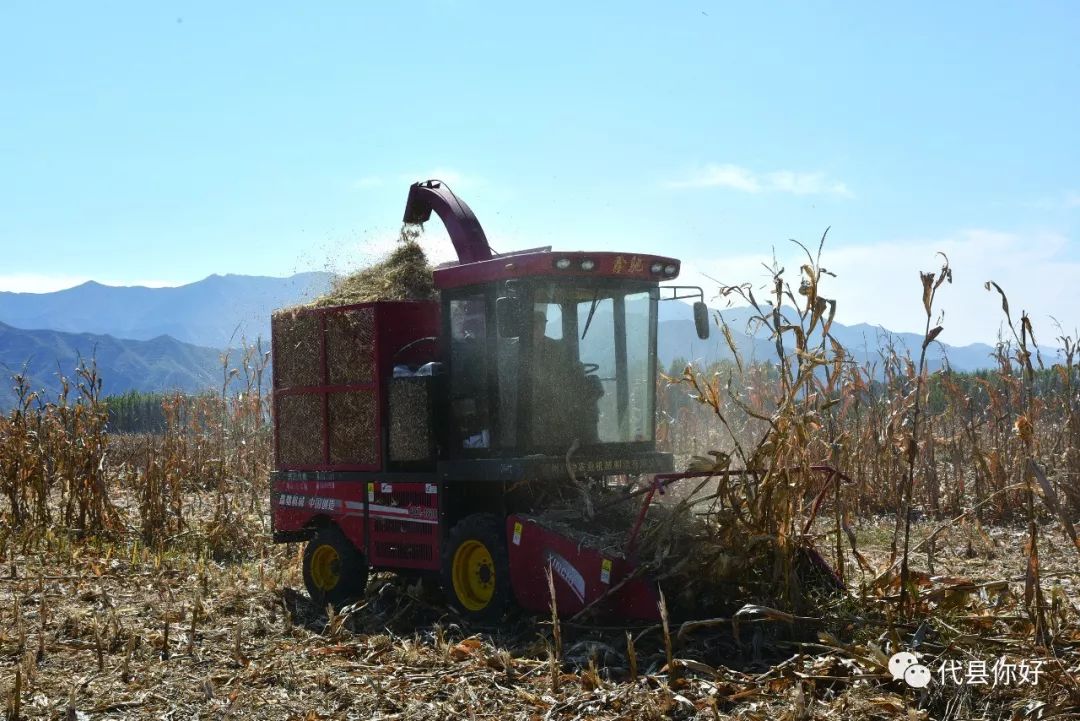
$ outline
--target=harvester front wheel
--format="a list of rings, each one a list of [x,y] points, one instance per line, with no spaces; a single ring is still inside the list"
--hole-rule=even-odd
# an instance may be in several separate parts
[[[308,543],[303,554],[303,579],[311,599],[321,607],[330,604],[338,607],[363,595],[368,577],[368,565],[366,559],[336,526],[328,526],[320,529]]]
[[[510,599],[509,567],[504,525],[496,516],[489,514],[474,514],[463,519],[451,529],[442,556],[443,584],[452,605],[468,620],[476,623],[489,624],[498,622],[505,612]]]

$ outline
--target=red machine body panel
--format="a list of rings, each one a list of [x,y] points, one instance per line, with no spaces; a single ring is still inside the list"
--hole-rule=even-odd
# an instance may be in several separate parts
[[[296,531],[305,528],[323,518],[333,521],[357,548],[365,548],[365,501],[364,484],[356,482],[312,481],[275,481],[272,496],[272,517],[276,531]]]
[[[428,570],[438,570],[440,566],[440,534],[437,484],[431,483],[372,482],[367,484],[368,517],[370,524],[369,562],[376,567]]]
[[[435,483],[339,481],[298,481],[280,480],[275,482],[272,497],[272,513],[275,531],[298,531],[328,521],[334,522],[358,549],[369,549],[368,560],[373,567],[438,571],[441,544],[438,515],[439,489]]]
[[[615,589],[609,597],[600,601],[599,614],[626,619],[659,620],[658,595],[653,584],[642,578],[626,579],[636,568],[634,563],[616,554],[607,554],[546,528],[528,516],[512,515],[507,518],[507,531],[511,585],[518,604],[524,609],[538,613],[550,612],[550,596],[546,574],[548,567],[552,571],[557,607],[560,616],[571,616]]]

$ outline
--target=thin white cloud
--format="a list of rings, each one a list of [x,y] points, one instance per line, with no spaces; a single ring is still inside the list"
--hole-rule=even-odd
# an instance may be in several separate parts
[[[667,183],[672,187],[724,187],[752,193],[760,192],[762,188],[761,184],[753,172],[741,167],[729,164],[719,165],[710,164],[689,178]]]
[[[769,182],[768,187],[779,192],[786,192],[798,195],[834,195],[842,197],[852,197],[852,191],[842,182],[831,180],[822,173],[803,173],[788,171],[777,171],[765,175]]]
[[[1070,191],[1065,194],[1063,201],[1064,206],[1067,208],[1080,208],[1080,191]]]
[[[926,319],[921,300],[920,271],[937,271],[942,265],[938,250],[948,255],[955,281],[940,288],[934,312],[944,311],[942,341],[954,345],[995,342],[1004,319],[998,295],[984,290],[986,280],[995,280],[1007,293],[1014,321],[1018,322],[1022,309],[1030,314],[1039,344],[1053,345],[1060,332],[1051,317],[1060,321],[1065,334],[1075,336],[1080,326],[1080,306],[1074,303],[1074,279],[1080,276],[1080,261],[1068,254],[1069,239],[1057,233],[1009,233],[974,228],[938,239],[895,240],[869,244],[838,246],[835,238],[826,244],[821,260],[824,267],[838,276],[824,278],[821,294],[838,300],[837,321],[845,324],[868,323],[899,332],[922,332]],[[766,287],[769,276],[762,264],[771,264],[771,248],[763,248],[760,253],[683,261],[682,281],[701,284],[709,295],[716,295],[716,280],[726,284],[752,283],[755,289]],[[799,283],[798,269],[807,259],[792,243],[776,246],[777,258],[792,286]],[[760,301],[766,293],[757,292]]]
[[[34,274],[28,273],[0,275],[0,291],[27,293],[39,293],[50,292],[76,286],[90,279],[82,276]]]
[[[102,280],[104,281],[97,281],[104,285],[124,287],[127,286],[157,288],[168,287],[176,287],[190,283],[191,281],[180,281],[156,279],[134,279],[136,280],[124,281]]]
[[[788,170],[781,170],[759,173],[743,167],[731,164],[709,164],[684,179],[669,181],[667,185],[674,188],[695,188],[722,187],[749,193],[778,192],[799,195],[831,195],[841,197],[853,197],[853,193],[845,183],[831,179],[823,172],[804,172]]]

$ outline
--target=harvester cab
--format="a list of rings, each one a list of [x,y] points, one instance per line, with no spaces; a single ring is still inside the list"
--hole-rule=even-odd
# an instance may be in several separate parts
[[[276,313],[273,321],[276,461],[273,496],[275,541],[307,541],[303,574],[310,594],[320,602],[340,603],[362,592],[369,567],[439,575],[457,611],[471,620],[492,621],[513,601],[537,612],[547,608],[547,570],[553,570],[560,612],[571,614],[593,604],[625,617],[655,617],[655,593],[646,581],[633,578],[633,558],[589,548],[537,522],[514,492],[524,484],[672,472],[672,457],[655,449],[657,307],[662,298],[660,283],[676,279],[680,261],[655,255],[613,252],[560,252],[545,248],[496,255],[471,209],[439,181],[411,185],[403,222],[420,225],[437,213],[447,230],[459,258],[432,271],[440,300],[379,302]],[[698,297],[694,310],[699,337],[708,337],[708,320],[701,289],[669,285],[670,299]]]
[[[404,217],[405,224],[426,223],[433,210],[443,220],[460,261],[435,270],[434,279],[440,293],[448,379],[449,437],[443,439],[450,458],[495,458],[504,470],[515,459],[565,455],[572,444],[585,449],[581,456],[628,461],[613,472],[668,470],[671,458],[656,453],[653,441],[656,364],[656,309],[660,295],[659,282],[673,280],[679,272],[678,260],[655,256],[613,253],[561,253],[542,248],[495,256],[473,212],[442,183],[429,181],[411,186]],[[708,336],[708,318],[696,309],[701,337]]]

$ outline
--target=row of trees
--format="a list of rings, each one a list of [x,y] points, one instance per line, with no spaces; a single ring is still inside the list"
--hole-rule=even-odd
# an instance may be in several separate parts
[[[132,390],[120,395],[108,396],[104,400],[108,418],[109,431],[120,433],[164,433],[168,427],[164,406],[167,396],[160,392],[143,392]]]

